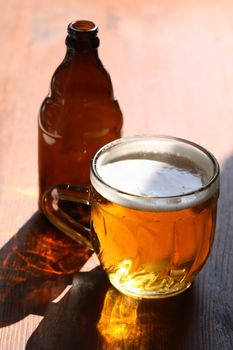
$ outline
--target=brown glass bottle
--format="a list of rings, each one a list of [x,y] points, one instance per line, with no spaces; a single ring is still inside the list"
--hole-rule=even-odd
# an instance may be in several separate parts
[[[63,61],[56,70],[51,81],[50,93],[45,99],[42,104],[39,115],[39,207],[43,195],[50,187],[58,183],[65,183],[89,185],[89,168],[91,159],[97,150],[105,144],[121,136],[121,131],[123,119],[119,106],[113,95],[113,89],[110,77],[99,59],[97,49],[99,45],[99,40],[97,36],[98,28],[93,22],[82,20],[70,23],[68,27],[68,35],[66,39],[67,52]]]

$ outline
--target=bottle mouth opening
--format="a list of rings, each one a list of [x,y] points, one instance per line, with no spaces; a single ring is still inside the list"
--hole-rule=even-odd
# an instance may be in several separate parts
[[[68,47],[80,52],[89,51],[95,49],[99,46],[99,39],[97,35],[98,31],[98,27],[97,26],[94,22],[87,20],[78,20],[71,22],[68,26],[68,35],[66,39],[66,44]]]
[[[97,26],[94,22],[87,20],[78,20],[70,23],[68,27],[68,32],[72,31],[72,32],[76,31],[74,32],[94,32],[98,30]]]

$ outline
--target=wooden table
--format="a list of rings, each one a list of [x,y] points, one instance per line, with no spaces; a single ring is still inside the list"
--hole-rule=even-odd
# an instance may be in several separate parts
[[[0,350],[64,349],[142,349],[229,350],[233,348],[233,179],[233,2],[229,0],[169,0],[165,1],[135,0],[114,1],[110,0],[91,1],[71,0],[38,1],[32,0],[1,0],[0,5],[0,39],[1,44],[0,71],[0,220]],[[90,255],[88,251],[81,248],[51,226],[37,210],[37,115],[40,104],[47,92],[52,73],[63,57],[65,50],[64,42],[67,23],[78,18],[92,19],[99,24],[101,42],[100,55],[112,78],[116,95],[124,113],[124,135],[148,133],[170,134],[190,139],[205,146],[216,155],[222,167],[221,188],[216,235],[212,254],[190,290],[174,298],[155,302],[141,303],[121,295],[109,287],[101,273],[95,282],[101,286],[96,294],[91,295],[89,307],[81,309],[80,292],[76,287],[86,275],[77,274]],[[73,286],[59,302],[57,298],[72,281]],[[83,269],[89,270],[96,264],[91,259]],[[84,315],[83,321],[77,318],[80,312]]]

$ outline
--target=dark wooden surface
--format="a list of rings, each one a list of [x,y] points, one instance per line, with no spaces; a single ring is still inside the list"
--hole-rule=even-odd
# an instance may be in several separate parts
[[[52,4],[46,0],[0,0],[0,33],[1,45],[0,70],[0,284],[0,350],[38,349],[43,350],[76,349],[167,349],[204,350],[233,349],[233,214],[233,13],[233,4],[231,0],[177,0],[157,1],[143,0],[108,1],[54,0]],[[202,144],[216,155],[222,167],[221,188],[216,235],[213,249],[208,261],[190,290],[174,298],[158,301],[148,301],[140,302],[121,295],[108,285],[103,273],[96,271],[79,275],[79,270],[87,260],[84,270],[91,270],[96,264],[96,259],[88,260],[89,254],[51,226],[37,210],[37,114],[41,102],[47,92],[52,73],[63,57],[66,26],[70,21],[79,18],[93,19],[99,25],[101,42],[100,55],[112,78],[116,94],[125,115],[124,134],[129,135],[141,133],[164,133],[187,138]],[[73,287],[60,296],[68,284]]]

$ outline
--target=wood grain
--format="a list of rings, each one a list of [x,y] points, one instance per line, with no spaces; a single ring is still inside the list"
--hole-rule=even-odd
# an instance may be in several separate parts
[[[50,230],[39,218],[39,225],[30,226],[37,218],[37,115],[40,104],[47,92],[53,71],[63,58],[65,51],[64,42],[67,24],[75,19],[84,18],[94,20],[99,26],[101,42],[100,57],[111,75],[116,95],[124,114],[124,134],[129,135],[141,133],[164,133],[187,138],[197,142],[211,150],[220,161],[222,169],[221,192],[215,243],[209,260],[190,291],[175,302],[168,301],[153,307],[141,306],[134,323],[122,323],[122,314],[117,313],[119,308],[128,312],[128,318],[135,314],[136,304],[110,290],[106,295],[112,295],[102,312],[115,308],[112,318],[101,320],[98,330],[104,337],[101,344],[106,347],[110,338],[106,331],[113,324],[126,331],[112,338],[112,349],[142,349],[229,350],[233,348],[232,252],[233,202],[233,137],[233,2],[229,0],[153,0],[98,1],[86,0],[54,0],[52,4],[46,0],[1,0],[0,5],[0,37],[1,45],[0,68],[0,259],[0,325],[0,350],[24,349],[31,335],[41,321],[49,303],[71,282],[72,270],[68,279],[48,277],[42,268],[39,275],[29,274],[27,264],[34,264],[37,271],[43,262],[45,246],[42,237]],[[18,265],[20,257],[34,241],[32,236],[41,229],[37,258],[27,255],[25,264]],[[28,304],[28,298],[34,287],[38,294],[35,303]],[[85,260],[77,261],[77,271]],[[132,344],[127,343],[127,333]],[[69,263],[73,263],[73,252]]]

